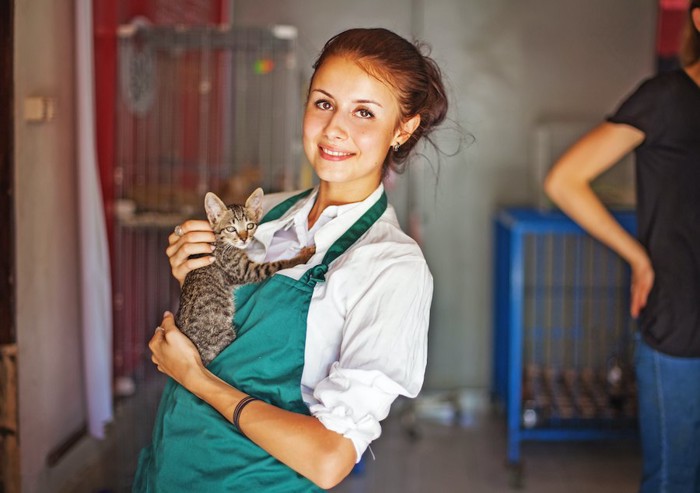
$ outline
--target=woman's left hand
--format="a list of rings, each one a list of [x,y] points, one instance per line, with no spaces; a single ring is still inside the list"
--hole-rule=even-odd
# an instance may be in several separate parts
[[[176,327],[172,313],[166,311],[161,324],[156,330],[148,345],[152,353],[151,359],[159,371],[169,376],[185,387],[187,378],[192,375],[203,372],[204,368],[200,355],[193,343]]]

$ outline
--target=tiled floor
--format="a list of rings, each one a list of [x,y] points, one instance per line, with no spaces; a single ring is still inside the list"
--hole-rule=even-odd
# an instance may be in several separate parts
[[[467,398],[459,424],[447,424],[451,407],[442,406],[439,399],[429,396],[419,401],[418,413],[404,413],[406,403],[401,403],[385,422],[383,436],[371,446],[376,459],[366,454],[362,471],[354,473],[332,491],[338,493],[440,493],[444,492],[489,493],[514,492],[511,482],[514,477],[505,465],[506,437],[503,417],[491,410],[484,399]],[[524,466],[520,491],[540,493],[632,493],[636,491],[640,468],[638,445],[635,441],[564,443],[525,443],[522,448]],[[112,440],[106,441],[98,459],[60,493],[118,493],[130,491],[130,484],[138,450],[147,441],[158,392],[152,388],[122,403],[117,412],[118,419],[111,431]],[[408,427],[406,418],[418,416],[416,427]],[[413,437],[409,430],[417,430],[418,438]]]

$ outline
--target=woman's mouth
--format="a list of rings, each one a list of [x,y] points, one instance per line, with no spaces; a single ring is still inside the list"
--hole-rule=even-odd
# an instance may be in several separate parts
[[[354,153],[340,151],[334,150],[319,146],[321,156],[325,159],[330,160],[343,160],[354,155]]]

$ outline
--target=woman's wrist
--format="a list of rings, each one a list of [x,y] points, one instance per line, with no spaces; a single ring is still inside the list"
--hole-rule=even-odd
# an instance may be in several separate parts
[[[206,392],[207,387],[211,385],[213,380],[217,379],[200,361],[200,363],[189,368],[183,377],[181,382],[182,386],[189,390],[192,393],[201,398],[201,394]]]
[[[628,250],[627,254],[623,256],[627,262],[633,270],[638,269],[642,269],[647,267],[651,265],[651,262],[647,252],[641,244],[637,240],[633,239],[633,244]]]
[[[236,406],[246,395],[215,375],[202,365],[197,369],[192,369],[187,378],[182,384],[190,392],[219,411],[227,419],[232,420],[234,411]]]

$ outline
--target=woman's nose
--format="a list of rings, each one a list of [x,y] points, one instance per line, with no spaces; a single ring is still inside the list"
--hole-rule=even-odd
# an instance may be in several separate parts
[[[347,127],[346,122],[344,116],[341,112],[334,112],[331,116],[327,122],[325,129],[325,136],[329,139],[339,140],[340,139],[345,139],[347,136]]]

